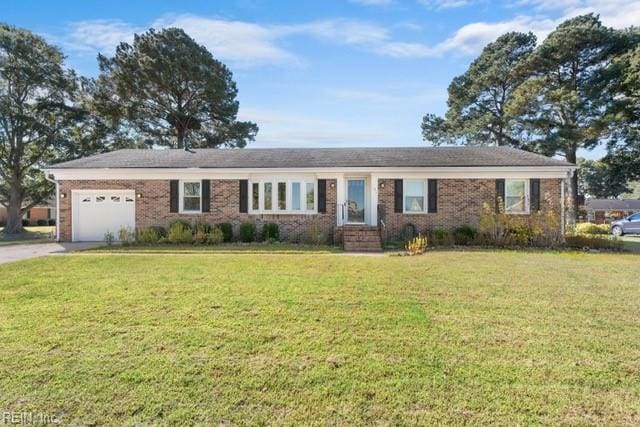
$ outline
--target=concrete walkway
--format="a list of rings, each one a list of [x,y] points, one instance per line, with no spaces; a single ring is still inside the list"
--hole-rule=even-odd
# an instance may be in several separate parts
[[[32,258],[35,258],[55,254],[72,252],[72,251],[85,249],[102,246],[103,242],[84,242],[80,243],[53,243],[31,244],[17,244],[0,246],[0,264]]]

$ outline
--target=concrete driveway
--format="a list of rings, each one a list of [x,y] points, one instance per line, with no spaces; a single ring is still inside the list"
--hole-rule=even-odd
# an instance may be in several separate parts
[[[19,244],[0,246],[0,264],[32,258],[36,258],[53,254],[65,253],[85,249],[102,246],[104,242],[82,242],[80,243],[52,243],[30,244]]]

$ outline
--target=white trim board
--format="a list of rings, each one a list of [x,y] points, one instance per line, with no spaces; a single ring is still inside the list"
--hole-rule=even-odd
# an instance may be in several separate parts
[[[196,179],[260,179],[266,175],[282,177],[299,176],[312,176],[316,178],[334,179],[344,175],[367,174],[375,174],[378,179],[403,178],[478,179],[515,178],[566,178],[568,174],[574,171],[576,167],[554,166],[542,167],[435,167],[413,168],[320,168],[311,170],[307,168],[253,169],[215,169],[193,168],[161,169],[155,168],[125,169],[45,169],[46,175],[53,175],[56,180],[141,180]]]

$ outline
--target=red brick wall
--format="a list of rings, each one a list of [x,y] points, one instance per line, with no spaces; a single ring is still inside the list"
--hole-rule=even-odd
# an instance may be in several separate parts
[[[330,243],[337,235],[335,228],[336,224],[336,191],[335,180],[327,180],[327,212],[322,214],[280,214],[254,215],[239,212],[239,180],[211,180],[211,212],[198,214],[169,213],[169,180],[119,180],[84,181],[60,181],[60,191],[67,196],[60,200],[60,238],[64,241],[70,241],[72,237],[72,229],[71,190],[88,189],[104,190],[129,189],[141,194],[141,198],[136,200],[136,227],[143,228],[153,225],[167,226],[172,219],[179,218],[193,221],[200,220],[213,224],[223,222],[233,223],[234,235],[238,235],[240,222],[253,222],[258,224],[258,232],[264,222],[279,223],[281,239],[293,241],[307,241],[314,224]]]
[[[484,203],[495,204],[495,179],[438,179],[438,208],[437,213],[427,213],[407,214],[394,212],[394,179],[382,179],[378,184],[379,202],[384,212],[382,218],[386,226],[385,238],[393,240],[401,237],[402,228],[408,223],[414,224],[419,232],[424,232],[437,228],[451,229],[466,224],[477,226],[479,221]],[[560,217],[560,179],[541,179],[541,194],[540,207],[542,212],[548,212],[551,208]],[[380,186],[384,182],[384,189]]]

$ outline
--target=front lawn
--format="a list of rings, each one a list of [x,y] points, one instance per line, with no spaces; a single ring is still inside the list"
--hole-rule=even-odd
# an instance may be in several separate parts
[[[0,283],[0,410],[55,415],[62,424],[237,424],[495,424],[640,424],[640,258],[636,255],[500,251],[439,251],[416,257],[361,257],[327,254],[289,255],[127,255],[107,254],[58,256],[3,265]]]

